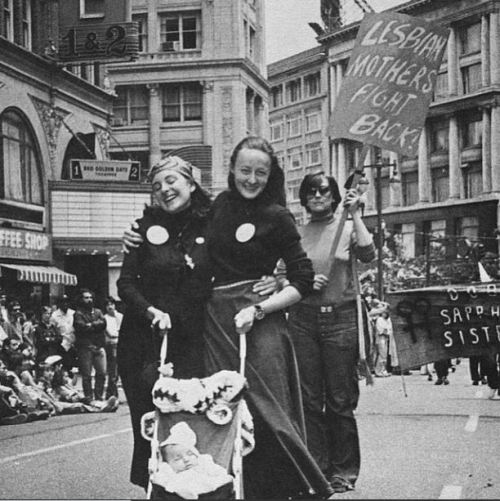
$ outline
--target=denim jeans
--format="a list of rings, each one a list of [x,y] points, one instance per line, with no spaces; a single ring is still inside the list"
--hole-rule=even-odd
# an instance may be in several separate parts
[[[106,398],[113,396],[118,396],[117,381],[118,381],[117,358],[117,344],[107,343],[105,347],[106,354],[107,376]]]
[[[338,476],[350,481],[354,485],[359,474],[360,462],[359,437],[354,413],[359,399],[357,364],[359,357],[355,302],[330,311],[321,312],[320,308],[299,303],[290,309],[289,320],[289,329],[295,346],[299,367],[306,425],[308,448],[327,477]]]
[[[82,385],[85,398],[102,400],[104,395],[104,388],[106,372],[106,355],[104,347],[98,347],[94,345],[87,345],[78,347],[79,366],[82,377]],[[94,390],[92,390],[92,371],[93,367],[95,371],[95,379]]]

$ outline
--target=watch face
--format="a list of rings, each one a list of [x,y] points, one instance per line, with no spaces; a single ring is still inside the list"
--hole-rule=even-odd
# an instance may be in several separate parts
[[[261,320],[264,318],[265,314],[265,313],[261,306],[257,305],[255,305],[255,317],[257,320]]]

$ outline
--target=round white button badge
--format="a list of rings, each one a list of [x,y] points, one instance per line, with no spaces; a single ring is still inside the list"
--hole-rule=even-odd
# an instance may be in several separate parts
[[[148,229],[146,233],[146,237],[149,242],[154,245],[161,245],[167,242],[169,238],[169,234],[167,230],[163,227],[158,225],[153,225]]]
[[[254,225],[250,223],[244,223],[237,228],[235,235],[237,241],[241,243],[244,243],[250,240],[255,234],[256,229],[255,225]]]
[[[205,241],[204,237],[200,236],[195,239],[196,244],[200,244],[200,245],[204,243],[205,243]]]

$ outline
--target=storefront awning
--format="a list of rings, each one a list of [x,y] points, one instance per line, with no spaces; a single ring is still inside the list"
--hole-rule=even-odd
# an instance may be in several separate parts
[[[56,267],[50,266],[21,265],[13,264],[0,264],[1,267],[12,269],[17,271],[17,277],[19,281],[25,281],[37,283],[53,283],[73,286],[77,285],[77,279],[76,275],[65,272]]]

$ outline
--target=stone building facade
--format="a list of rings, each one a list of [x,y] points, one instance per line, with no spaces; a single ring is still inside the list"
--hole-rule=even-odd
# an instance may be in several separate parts
[[[381,182],[383,217],[389,231],[400,233],[408,256],[421,255],[432,238],[451,237],[467,237],[473,240],[481,239],[487,249],[498,254],[500,178],[500,52],[499,20],[500,0],[413,0],[394,8],[395,11],[437,22],[451,29],[447,49],[441,66],[433,99],[424,130],[420,138],[418,154],[411,158],[373,149],[365,163],[397,163],[397,172],[391,167],[383,168]],[[343,78],[358,29],[358,22],[326,32],[318,38],[327,54],[329,77],[329,116],[334,121],[335,99]],[[350,141],[330,141],[330,170],[342,184],[355,165],[361,146]],[[370,189],[367,221],[373,228],[376,224],[374,189]],[[457,252],[456,246],[445,244],[447,255],[452,256]],[[374,169],[366,169],[366,173],[373,185]]]
[[[328,138],[329,102],[328,65],[323,46],[319,46],[268,65],[268,76],[270,87],[270,109],[269,113],[270,139],[285,172],[287,193],[287,204],[299,223],[303,222],[306,214],[300,204],[298,193],[300,184],[304,174],[327,168],[329,173],[329,142]]]
[[[113,111],[113,139],[110,148],[112,158],[133,158],[141,162],[143,174],[165,154],[177,152],[200,168],[203,187],[215,194],[226,187],[229,156],[235,144],[247,134],[267,134],[267,100],[268,90],[264,52],[264,0],[132,0],[132,20],[139,22],[141,50],[137,61],[110,65],[107,70],[109,79],[117,95]]]

